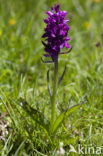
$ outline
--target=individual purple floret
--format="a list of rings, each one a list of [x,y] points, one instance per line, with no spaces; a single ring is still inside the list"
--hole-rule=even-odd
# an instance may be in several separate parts
[[[58,59],[58,55],[59,55],[62,48],[67,47],[65,48],[70,48],[69,43],[68,45],[68,41],[71,39],[68,37],[68,31],[70,28],[67,23],[70,20],[66,19],[65,18],[65,17],[67,13],[66,11],[61,11],[59,10],[60,6],[61,5],[55,5],[55,7],[53,7],[52,6],[51,11],[47,11],[46,13],[48,16],[48,18],[46,19],[44,19],[44,21],[47,25],[45,29],[44,28],[45,32],[42,37],[43,38],[45,38],[46,43],[42,41],[42,42],[45,47],[46,54],[44,54],[45,57],[49,57],[51,56],[53,61],[55,61],[55,59]]]

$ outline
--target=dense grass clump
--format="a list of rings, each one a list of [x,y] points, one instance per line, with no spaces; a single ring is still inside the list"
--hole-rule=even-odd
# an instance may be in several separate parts
[[[103,142],[103,13],[102,0],[62,0],[58,1],[42,0],[8,0],[0,0],[0,155],[4,156],[8,155],[12,156],[25,155],[57,155],[60,151],[61,142],[63,143],[62,147],[65,151],[65,155],[69,154],[70,145],[71,145],[78,150],[78,144],[80,144],[84,147],[91,146],[95,148],[100,147],[102,150]],[[69,15],[71,28],[68,35],[71,36],[70,45],[74,47],[70,54],[60,56],[59,61],[59,75],[61,75],[64,69],[65,60],[67,64],[67,70],[57,94],[57,106],[58,114],[77,104],[83,103],[82,107],[78,109],[74,112],[65,120],[53,139],[52,139],[42,126],[34,121],[38,116],[34,111],[36,108],[39,112],[43,112],[46,118],[50,119],[50,100],[48,90],[47,88],[46,73],[48,69],[52,70],[54,65],[45,65],[40,59],[43,53],[43,46],[41,43],[41,38],[45,25],[43,21],[45,17],[45,12],[56,3],[60,3],[62,10],[68,11]],[[33,109],[29,115],[23,107],[23,102]],[[86,153],[84,148],[84,155]],[[51,73],[50,72],[52,78],[52,71]]]

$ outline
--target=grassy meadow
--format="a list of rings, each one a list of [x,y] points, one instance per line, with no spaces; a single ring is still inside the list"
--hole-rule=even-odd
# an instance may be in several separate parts
[[[73,152],[69,153],[71,144],[77,150],[80,143],[83,147],[91,146],[96,149],[99,146],[103,151],[103,0],[56,0],[58,1],[51,0],[0,0],[0,156],[55,156],[60,155],[60,143],[63,144],[64,155],[76,156],[78,154]],[[53,64],[46,64],[41,61],[41,56],[44,60],[48,59],[43,57],[44,52],[44,48],[41,42],[41,36],[43,35],[45,26],[43,19],[48,16],[44,13],[52,8],[50,7],[59,2],[61,6],[61,10],[67,10],[70,21],[69,25],[71,28],[68,34],[70,38],[69,46],[73,47],[72,51],[66,55],[60,55],[59,60],[59,77],[62,73],[66,62],[67,67],[65,75],[58,89],[56,99],[57,111],[57,115],[67,109],[77,104],[84,103],[81,107],[77,109],[65,119],[52,140],[43,127],[32,119],[38,117],[32,109],[28,114],[22,106],[21,100],[32,108],[36,109],[44,114],[47,119],[50,119],[51,106],[47,83],[47,72],[50,68],[50,84],[52,87],[53,73]],[[82,152],[80,155],[86,155],[85,150],[83,154]],[[102,150],[102,154],[97,154],[102,156],[103,152]],[[92,151],[91,153],[87,155],[92,155]]]

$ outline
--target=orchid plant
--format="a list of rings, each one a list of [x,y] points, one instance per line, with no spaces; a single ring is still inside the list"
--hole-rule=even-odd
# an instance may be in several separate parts
[[[67,13],[66,11],[59,11],[60,5],[55,5],[55,7],[53,7],[52,6],[51,11],[47,11],[46,13],[48,16],[48,18],[46,19],[44,19],[44,21],[47,25],[45,29],[45,33],[43,34],[42,38],[45,38],[46,43],[42,41],[43,45],[44,45],[46,54],[43,55],[46,57],[51,57],[52,60],[48,62],[48,61],[45,63],[54,63],[54,79],[53,90],[53,94],[52,92],[49,85],[49,91],[51,99],[51,130],[53,126],[56,118],[56,97],[57,85],[60,84],[61,81],[64,75],[65,71],[65,69],[63,73],[63,74],[60,79],[58,83],[57,81],[58,77],[58,59],[60,54],[66,54],[62,52],[61,53],[61,49],[65,48],[63,47],[69,48],[71,48],[70,47],[67,41],[71,40],[70,39],[68,36],[68,31],[70,28],[67,23],[68,21],[69,23],[69,19],[65,19],[65,17]],[[48,84],[49,84],[49,70],[47,74]],[[67,53],[71,51],[71,49],[67,52],[65,53]]]
[[[42,42],[45,48],[45,52],[44,56],[51,59],[52,60],[47,61],[41,60],[45,63],[53,63],[54,65],[54,70],[53,87],[53,91],[51,90],[49,82],[49,71],[48,69],[47,75],[47,79],[49,92],[50,96],[51,104],[51,118],[49,122],[49,120],[45,118],[44,114],[36,110],[31,107],[22,99],[21,100],[23,104],[23,106],[27,113],[46,130],[49,135],[50,133],[50,136],[54,136],[54,135],[57,131],[57,130],[61,125],[64,119],[67,117],[78,108],[82,105],[80,104],[76,105],[64,111],[58,116],[57,117],[56,99],[57,89],[61,82],[64,76],[66,69],[66,64],[63,73],[58,81],[58,67],[59,55],[66,54],[68,54],[72,49],[68,43],[68,42],[70,39],[68,36],[68,32],[70,28],[67,23],[69,22],[69,19],[66,19],[67,12],[65,11],[59,11],[60,5],[56,5],[50,9],[52,10],[45,13],[48,15],[48,18],[43,20],[46,24],[45,32],[42,37],[43,38],[45,39]],[[65,48],[70,50],[67,50],[67,52],[61,52],[61,49]]]

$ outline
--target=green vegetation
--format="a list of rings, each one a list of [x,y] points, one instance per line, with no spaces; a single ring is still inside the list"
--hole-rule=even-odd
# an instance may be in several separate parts
[[[80,143],[83,147],[92,145],[94,148],[103,146],[103,7],[102,0],[62,0],[58,1],[48,0],[0,0],[0,156],[24,156],[45,155],[56,156],[57,152],[60,148],[60,142],[63,142],[63,148],[65,152],[67,156],[70,148],[70,143],[76,150]],[[46,78],[48,69],[50,69],[50,81],[52,87],[53,68],[53,64],[45,64],[40,60],[44,53],[43,46],[41,42],[41,38],[45,25],[43,20],[46,16],[45,12],[51,8],[55,3],[61,3],[61,9],[68,11],[70,22],[69,24],[71,28],[69,32],[69,35],[71,39],[69,43],[73,48],[72,52],[67,55],[61,55],[59,59],[59,76],[61,75],[64,69],[66,60],[67,68],[66,73],[58,90],[56,99],[57,103],[58,115],[69,108],[77,104],[83,103],[83,105],[67,117],[53,138],[52,140],[45,129],[45,127],[41,126],[44,122],[47,129],[48,127],[48,120],[44,120],[44,117],[50,120],[50,113],[51,107]],[[72,152],[69,155],[77,155]],[[37,112],[42,112],[45,114],[40,114]],[[26,107],[22,107],[24,103]],[[55,132],[55,126],[53,130]]]

